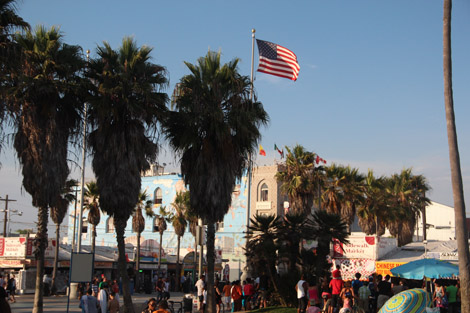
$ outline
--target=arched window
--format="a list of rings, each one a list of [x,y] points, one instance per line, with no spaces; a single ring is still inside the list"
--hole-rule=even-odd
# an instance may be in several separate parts
[[[259,194],[259,201],[268,201],[268,197],[269,191],[268,186],[264,182],[261,186]]]
[[[88,224],[89,224],[87,219],[85,216],[82,220],[82,233],[85,234],[88,232]]]
[[[107,221],[106,230],[107,233],[113,233],[115,230],[114,224],[114,220],[113,217],[109,217]]]
[[[162,203],[162,192],[161,188],[156,188],[154,192],[154,204],[161,205]]]
[[[157,232],[159,231],[158,222],[158,217],[155,217],[153,220],[153,225],[152,230],[153,232]]]

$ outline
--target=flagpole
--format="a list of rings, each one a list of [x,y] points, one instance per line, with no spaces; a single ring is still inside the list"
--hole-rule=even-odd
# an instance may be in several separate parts
[[[247,205],[247,220],[246,222],[247,232],[250,225],[251,207],[251,191],[252,169],[252,156],[250,152],[249,156],[248,175],[248,184]],[[251,82],[250,95],[250,99],[251,103],[253,101],[254,93],[254,53],[255,37],[255,33],[256,31],[253,27],[252,32],[252,46],[251,67]]]

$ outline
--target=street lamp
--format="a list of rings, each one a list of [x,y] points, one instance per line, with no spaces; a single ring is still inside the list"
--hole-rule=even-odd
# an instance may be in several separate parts
[[[6,230],[8,229],[8,236],[10,236],[11,226],[10,227],[11,218],[11,214],[21,216],[23,215],[23,212],[15,209],[3,209],[5,210],[0,210],[0,212],[1,212],[5,213],[6,217],[4,220],[4,237],[6,237],[7,232]],[[8,222],[8,226],[7,228],[7,221]]]

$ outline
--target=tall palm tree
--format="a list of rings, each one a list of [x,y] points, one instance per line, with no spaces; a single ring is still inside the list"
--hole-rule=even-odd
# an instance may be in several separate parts
[[[142,190],[139,194],[139,200],[136,206],[134,215],[132,217],[132,228],[135,233],[137,233],[137,240],[136,263],[136,290],[140,291],[140,249],[141,234],[145,228],[145,220],[142,213],[142,209],[146,210],[145,211],[147,217],[153,217],[154,215],[153,208],[152,210],[153,202],[149,198],[149,196],[145,190]]]
[[[279,247],[279,232],[282,223],[279,217],[275,215],[261,215],[257,214],[252,218],[250,218],[250,223],[246,236],[247,240],[245,254],[250,268],[254,269],[259,273],[267,272],[268,275],[276,292],[279,293],[279,283],[277,278],[276,265],[276,261],[278,258],[277,252]],[[286,305],[285,299],[280,297],[281,304],[284,306]]]
[[[4,93],[6,103],[14,122],[15,131],[13,144],[22,167],[23,181],[23,188],[32,195],[32,205],[38,208],[38,229],[35,242],[37,263],[36,288],[33,312],[37,313],[43,310],[43,295],[44,253],[47,241],[48,207],[56,207],[69,173],[67,161],[67,149],[69,140],[74,131],[78,128],[82,103],[77,92],[81,82],[80,72],[84,65],[80,47],[65,44],[58,28],[47,29],[40,26],[33,32],[29,31],[16,37],[16,41],[22,49],[21,62],[16,72],[9,77],[8,86]]]
[[[180,263],[180,245],[181,237],[183,237],[188,223],[185,216],[189,206],[190,206],[190,194],[188,190],[183,192],[178,192],[172,205],[175,211],[170,218],[172,225],[177,236],[177,286],[181,285],[180,284],[180,276],[181,272]]]
[[[92,239],[91,252],[94,253],[96,244],[96,234],[97,236],[96,228],[99,223],[101,218],[99,198],[99,190],[96,181],[92,181],[87,183],[84,195],[86,199],[86,202],[84,208],[89,211],[87,218],[88,222],[92,225]]]
[[[470,255],[468,241],[468,231],[466,221],[466,210],[464,196],[458,144],[454,110],[452,84],[452,67],[451,44],[451,30],[452,0],[444,0],[443,17],[443,60],[445,105],[450,162],[452,186],[454,203],[456,232],[459,255],[459,268],[460,274],[462,306],[461,307],[462,312],[470,312]]]
[[[76,200],[75,198],[74,187],[78,185],[78,180],[71,179],[67,180],[65,185],[55,207],[51,207],[51,217],[52,221],[56,224],[56,242],[54,262],[52,277],[51,288],[51,292],[54,293],[56,292],[56,288],[55,284],[59,257],[60,239],[60,226],[64,218],[67,213],[69,205],[72,201]]]
[[[29,24],[18,15],[17,16],[16,0],[0,0],[0,78],[2,82],[2,87],[0,90],[0,150],[1,152],[4,142],[3,123],[7,116],[5,101],[3,100],[2,95],[6,87],[8,87],[8,78],[12,72],[19,66],[20,48],[14,39],[14,32],[17,30],[29,30],[30,28]]]
[[[317,189],[315,183],[317,183],[313,176],[315,165],[316,154],[308,151],[301,145],[296,145],[292,149],[286,147],[287,152],[285,168],[277,173],[276,176],[277,181],[281,183],[281,190],[283,193],[288,195],[290,204],[292,209],[297,212],[310,213],[313,205],[314,194]]]
[[[90,61],[87,76],[93,84],[92,95],[89,100],[89,120],[92,127],[88,142],[93,155],[92,166],[97,179],[97,183],[100,193],[100,206],[108,215],[113,217],[119,254],[118,263],[123,285],[123,297],[127,312],[134,312],[129,287],[125,251],[124,234],[128,219],[133,214],[141,188],[141,173],[149,168],[156,158],[158,146],[153,135],[157,128],[157,122],[166,109],[167,95],[160,90],[167,85],[166,71],[163,67],[150,62],[152,49],[146,46],[138,47],[133,38],[125,37],[119,50],[114,50],[106,42],[96,50],[98,57]]]
[[[241,178],[248,165],[248,155],[254,152],[261,135],[259,127],[267,123],[268,117],[260,102],[250,100],[251,83],[249,77],[240,75],[238,71],[238,58],[222,66],[220,59],[221,54],[209,51],[205,57],[199,58],[197,65],[185,63],[191,73],[180,80],[182,93],[176,100],[176,111],[170,112],[164,126],[164,131],[172,147],[181,157],[181,170],[185,183],[190,186],[190,204],[207,227],[207,255],[208,271],[207,275],[208,299],[208,312],[212,313],[215,309],[214,295],[215,223],[222,221],[229,208],[236,181]]]
[[[160,272],[161,265],[162,249],[163,240],[162,240],[164,232],[165,231],[167,230],[167,223],[166,219],[168,218],[168,214],[164,206],[163,206],[161,207],[160,208],[160,214],[156,217],[157,219],[158,231],[160,235],[159,249],[158,266],[158,271]]]

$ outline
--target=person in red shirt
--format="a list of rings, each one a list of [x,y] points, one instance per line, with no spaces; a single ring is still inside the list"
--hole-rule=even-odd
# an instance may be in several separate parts
[[[232,299],[234,303],[234,312],[236,312],[241,311],[242,307],[242,289],[240,285],[240,281],[238,280],[236,281],[235,281],[233,286],[231,292]]]
[[[246,283],[244,286],[243,292],[245,297],[245,311],[249,311],[251,310],[251,306],[252,298],[255,292],[254,286],[253,286],[251,278],[247,278]]]
[[[332,305],[333,311],[339,304],[340,294],[342,289],[344,285],[344,283],[340,276],[338,277],[333,277],[333,278],[330,282],[329,287],[331,288],[332,294]]]

